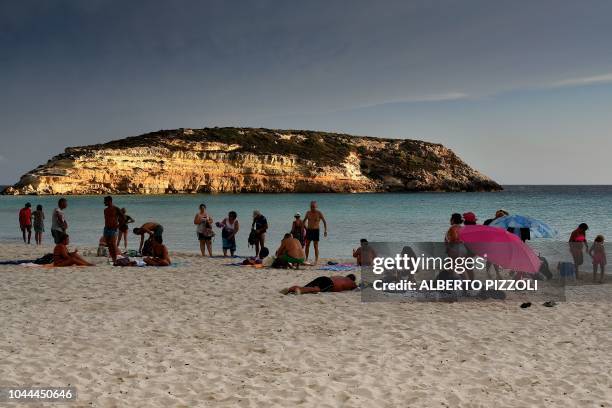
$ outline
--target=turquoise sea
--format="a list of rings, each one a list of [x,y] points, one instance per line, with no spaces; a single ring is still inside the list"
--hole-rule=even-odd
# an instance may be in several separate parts
[[[294,212],[305,213],[311,200],[316,200],[328,221],[330,235],[320,243],[322,257],[350,257],[352,248],[357,247],[360,238],[364,237],[372,241],[440,241],[446,231],[451,212],[476,212],[480,223],[494,214],[495,210],[503,208],[515,214],[528,215],[547,222],[559,231],[559,240],[566,241],[571,231],[581,222],[586,222],[591,227],[587,235],[590,242],[597,233],[612,239],[612,186],[506,186],[504,191],[492,193],[308,194],[173,195],[157,196],[115,196],[115,205],[126,208],[137,224],[152,220],[159,222],[165,227],[165,240],[170,249],[185,252],[199,252],[193,219],[200,203],[205,203],[215,222],[224,218],[229,210],[237,211],[242,226],[238,239],[238,255],[248,255],[253,251],[246,245],[252,210],[257,208],[267,217],[270,226],[266,245],[275,250],[283,233],[289,232]],[[66,211],[72,244],[82,247],[95,247],[103,229],[103,201],[101,196],[68,196],[69,206]],[[42,204],[47,215],[45,241],[50,242],[50,216],[57,203],[58,196],[0,196],[0,241],[19,241],[18,211],[28,200],[34,206]],[[220,232],[212,246],[217,253],[221,252]],[[137,244],[136,237],[130,233],[130,248]]]

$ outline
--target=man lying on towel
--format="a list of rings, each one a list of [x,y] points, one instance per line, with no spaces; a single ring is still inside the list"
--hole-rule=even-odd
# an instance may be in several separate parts
[[[69,235],[59,231],[57,239],[59,243],[55,247],[53,253],[53,265],[57,267],[80,266],[92,266],[94,265],[88,262],[78,254],[76,250],[72,252],[68,252],[67,246],[69,243]]]
[[[304,287],[294,286],[281,290],[281,293],[286,295],[290,293],[303,294],[325,292],[335,292],[348,291],[357,288],[357,286],[355,282],[356,278],[354,274],[350,274],[345,277],[339,276],[333,276],[329,277],[323,276],[319,277],[308,283]]]

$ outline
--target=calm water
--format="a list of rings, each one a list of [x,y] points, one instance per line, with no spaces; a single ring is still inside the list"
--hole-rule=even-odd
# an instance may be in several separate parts
[[[578,223],[585,222],[590,225],[589,240],[601,233],[612,239],[612,186],[508,186],[505,191],[494,193],[429,193],[407,194],[272,194],[149,196],[115,196],[115,203],[120,207],[125,207],[138,224],[154,219],[164,225],[166,242],[171,250],[198,252],[198,247],[193,220],[199,204],[204,201],[215,221],[221,220],[230,209],[238,212],[242,230],[238,238],[238,254],[249,254],[251,250],[247,246],[247,238],[253,209],[260,209],[268,219],[270,227],[267,239],[269,248],[276,247],[282,234],[289,231],[295,212],[305,213],[311,200],[317,200],[320,208],[328,220],[329,236],[320,243],[322,257],[350,257],[352,247],[356,247],[360,238],[365,237],[372,241],[416,241],[441,240],[447,228],[451,212],[475,211],[481,222],[493,215],[496,209],[504,208],[512,213],[531,216],[547,222],[559,231],[559,240],[565,240]],[[68,197],[69,206],[66,211],[72,243],[81,246],[96,246],[103,228],[102,197],[92,196]],[[20,239],[17,213],[27,200],[34,206],[43,204],[47,218],[45,238],[49,243],[50,217],[58,197],[24,197],[0,196],[0,241],[16,241]],[[212,247],[220,254],[221,243],[220,232]],[[130,235],[130,248],[137,244],[136,236]]]

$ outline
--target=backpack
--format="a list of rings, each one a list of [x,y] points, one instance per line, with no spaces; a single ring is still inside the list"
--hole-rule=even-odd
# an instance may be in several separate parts
[[[258,236],[256,230],[252,229],[250,233],[248,238],[248,242],[249,246],[254,246],[258,241]]]

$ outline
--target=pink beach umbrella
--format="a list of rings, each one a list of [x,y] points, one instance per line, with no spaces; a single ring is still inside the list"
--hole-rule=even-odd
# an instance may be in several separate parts
[[[515,235],[503,229],[495,227],[476,225],[468,225],[463,227],[459,231],[459,237],[470,251],[479,256],[485,256],[491,263],[496,264],[505,268],[528,273],[537,273],[540,267],[541,261],[532,249],[524,243]]]

